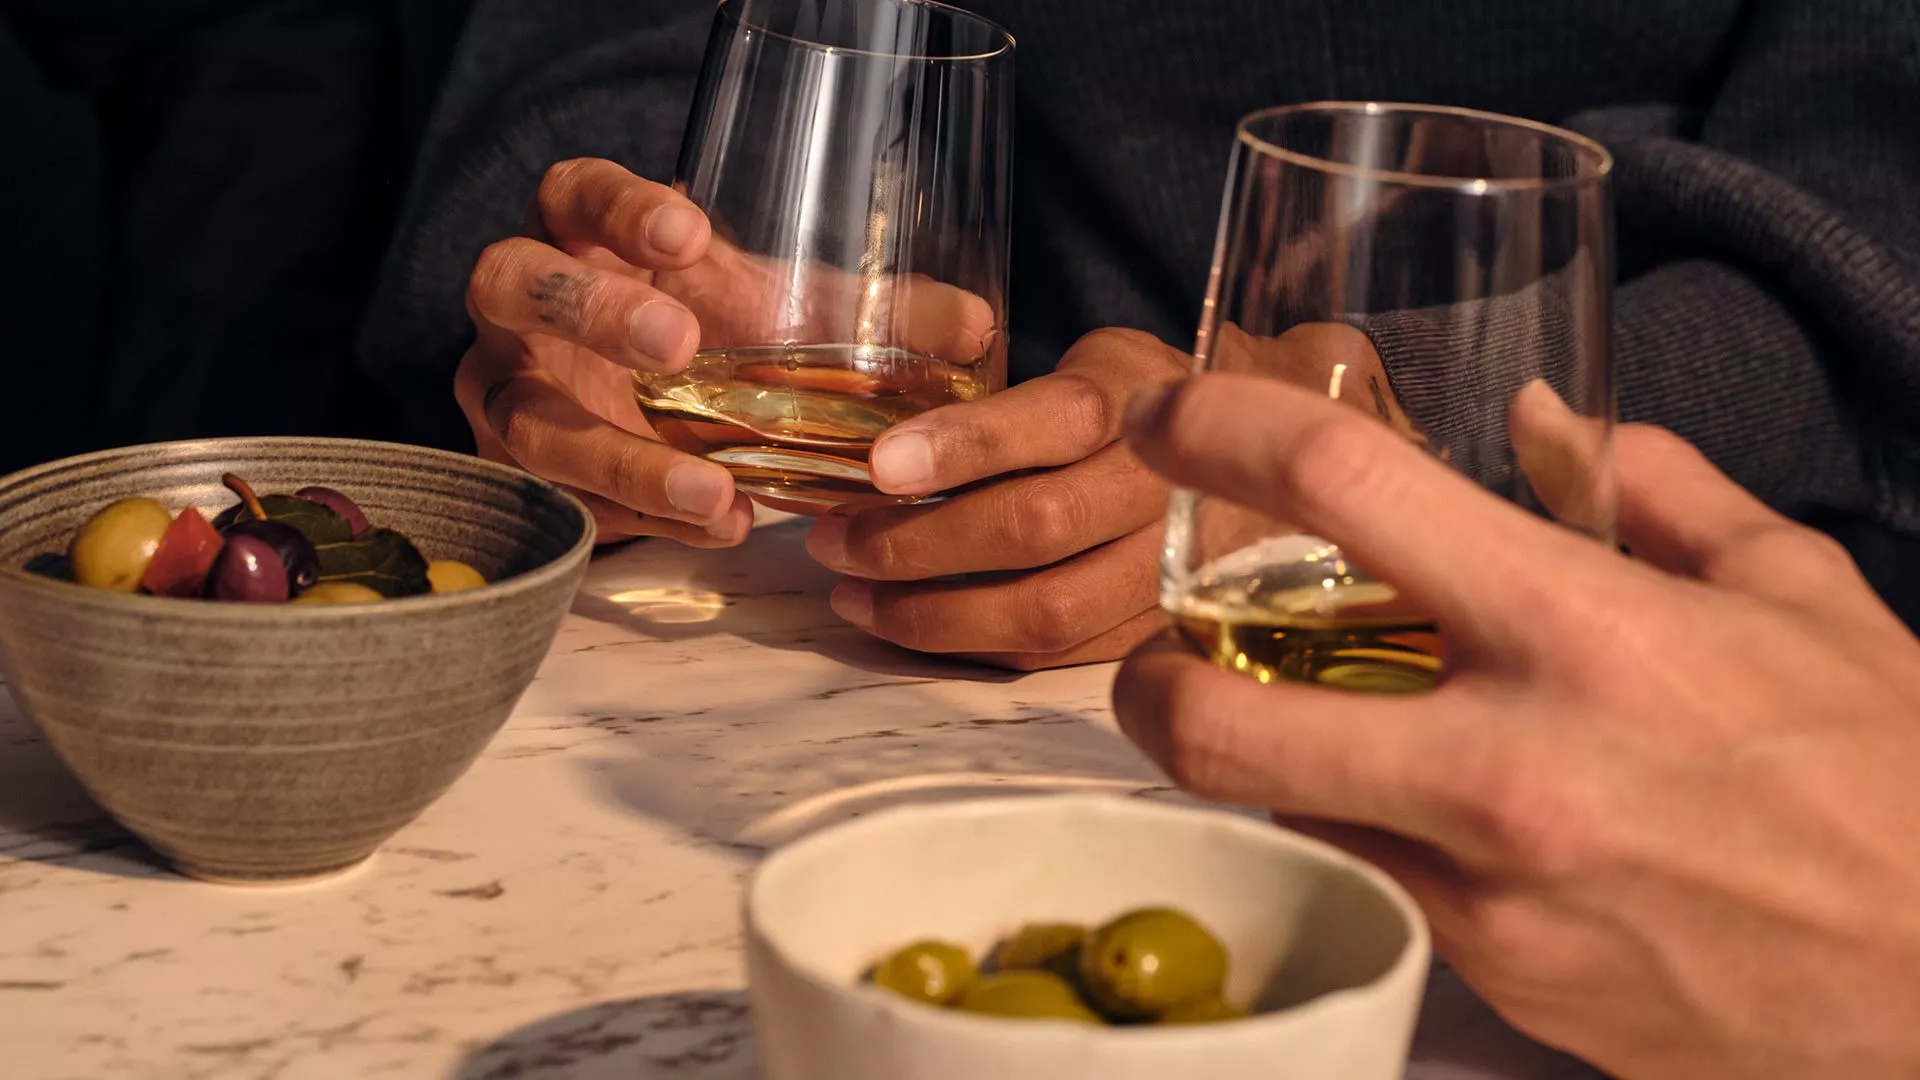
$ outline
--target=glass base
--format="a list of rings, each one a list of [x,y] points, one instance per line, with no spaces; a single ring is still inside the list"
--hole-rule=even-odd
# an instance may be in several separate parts
[[[775,509],[816,516],[840,507],[860,508],[936,501],[938,497],[890,495],[874,489],[867,465],[861,461],[786,447],[764,446],[733,446],[707,454],[708,459],[729,468],[738,490]]]

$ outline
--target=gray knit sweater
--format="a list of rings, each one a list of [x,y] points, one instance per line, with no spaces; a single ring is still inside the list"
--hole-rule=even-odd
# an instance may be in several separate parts
[[[1847,514],[1920,535],[1920,116],[1920,0],[964,0],[1019,38],[1011,355],[1016,378],[1045,371],[1079,334],[1102,325],[1132,325],[1189,346],[1204,286],[1232,124],[1246,110],[1290,101],[1359,98],[1460,104],[1577,126],[1615,149],[1621,261],[1615,333],[1623,416],[1674,428],[1769,503],[1796,515]],[[447,394],[449,374],[470,337],[461,299],[466,276],[481,247],[514,231],[544,167],[571,155],[607,156],[656,179],[669,179],[712,11],[709,0],[479,0],[430,127],[407,210],[363,338],[363,361],[412,403],[416,437],[457,444],[462,431]]]

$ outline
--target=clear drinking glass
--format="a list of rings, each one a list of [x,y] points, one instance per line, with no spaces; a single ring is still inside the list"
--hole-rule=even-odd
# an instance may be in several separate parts
[[[1196,352],[1196,371],[1252,374],[1294,382],[1375,416],[1493,493],[1608,544],[1614,540],[1616,511],[1611,437],[1616,404],[1610,357],[1612,226],[1608,153],[1590,139],[1527,121],[1451,108],[1321,102],[1256,112],[1238,126]],[[1423,690],[1437,679],[1445,652],[1437,626],[1330,542],[1226,500],[1179,490],[1171,501],[1161,600],[1191,643],[1224,667],[1267,681],[1285,679],[1382,692]]]
[[[874,438],[889,426],[939,405],[976,399],[1005,387],[1013,42],[1003,29],[968,12],[923,0],[722,0],[715,19],[677,170],[676,185],[709,215],[715,235],[710,256],[689,271],[661,276],[654,284],[702,312],[702,341],[692,366],[676,374],[633,377],[641,408],[664,441],[728,466],[741,490],[783,508],[817,512],[842,503],[904,502],[872,488],[866,462]]]

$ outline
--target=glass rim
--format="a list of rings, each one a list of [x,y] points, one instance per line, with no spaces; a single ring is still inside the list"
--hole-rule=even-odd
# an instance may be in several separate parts
[[[955,63],[981,62],[1012,53],[1018,44],[1011,32],[993,20],[939,0],[894,0],[901,6],[911,6],[932,9],[956,18],[982,26],[992,35],[1000,39],[999,46],[989,51],[968,54],[928,55],[889,52],[836,46],[780,32],[743,19],[739,9],[750,0],[716,0],[721,15],[737,25],[787,43],[828,55],[842,55],[932,63],[948,62]]]
[[[1464,107],[1396,102],[1324,100],[1263,108],[1243,115],[1235,126],[1235,139],[1260,154],[1335,175],[1473,195],[1576,188],[1605,183],[1613,173],[1614,157],[1599,141],[1560,127],[1523,118]],[[1555,178],[1475,178],[1416,173],[1345,163],[1284,147],[1251,132],[1252,125],[1268,120],[1312,113],[1381,115],[1404,114],[1454,118],[1526,131],[1571,145],[1594,159],[1594,167],[1572,176]]]

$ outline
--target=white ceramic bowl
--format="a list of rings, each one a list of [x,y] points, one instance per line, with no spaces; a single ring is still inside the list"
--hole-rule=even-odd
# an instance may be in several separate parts
[[[748,888],[744,915],[753,1013],[766,1080],[1251,1080],[1400,1080],[1431,956],[1428,930],[1411,898],[1383,873],[1326,845],[1239,815],[1114,797],[1073,795],[1016,797],[905,807],[830,828],[784,847],[765,860]],[[1220,936],[1231,954],[1228,1000],[1255,1003],[1258,1014],[1246,1020],[1199,1026],[1100,1028],[1065,1023],[984,1018],[923,1006],[859,983],[863,970],[896,947],[927,936],[950,940],[980,955],[999,937],[1030,920],[1101,922],[1127,909],[1166,904],[1188,911]]]

